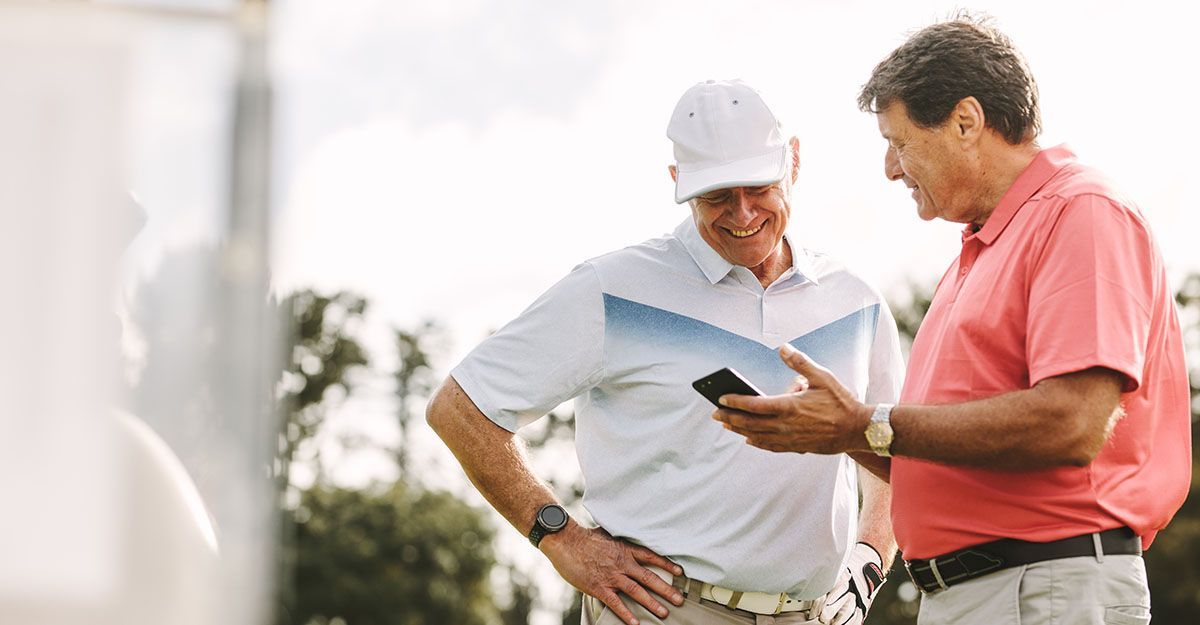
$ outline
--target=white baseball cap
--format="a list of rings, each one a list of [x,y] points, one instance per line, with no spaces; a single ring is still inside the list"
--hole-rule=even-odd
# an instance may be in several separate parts
[[[676,106],[667,129],[667,136],[673,141],[677,172],[675,199],[677,203],[683,203],[697,196],[716,189],[743,186],[761,186],[775,183],[783,179],[787,172],[789,147],[782,134],[780,124],[756,90],[739,80],[720,81],[709,80],[687,89]]]

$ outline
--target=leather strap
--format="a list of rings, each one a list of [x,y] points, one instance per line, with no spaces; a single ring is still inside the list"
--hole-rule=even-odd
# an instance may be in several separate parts
[[[1049,542],[1041,543],[1010,539],[1003,539],[970,547],[929,559],[905,561],[905,566],[914,584],[924,592],[943,590],[959,583],[1002,569],[1049,560],[1073,557],[1092,556],[1101,558],[1105,555],[1141,555],[1141,540],[1130,528],[1122,527],[1093,534],[1087,534]]]

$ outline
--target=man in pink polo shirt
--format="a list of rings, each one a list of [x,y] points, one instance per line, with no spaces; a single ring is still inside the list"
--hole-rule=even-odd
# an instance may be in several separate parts
[[[1006,36],[982,21],[964,16],[920,30],[876,67],[858,99],[863,110],[875,113],[886,147],[885,174],[910,188],[921,219],[939,218],[964,224],[961,252],[943,276],[913,346],[906,380],[898,406],[861,404],[826,370],[793,349],[781,350],[782,358],[808,381],[792,394],[767,397],[726,396],[715,417],[759,447],[780,452],[848,453],[892,482],[894,530],[913,581],[922,589],[921,625],[1144,624],[1150,621],[1150,599],[1141,554],[1186,499],[1191,473],[1189,393],[1181,331],[1159,250],[1139,209],[1101,173],[1078,162],[1067,146],[1039,147],[1040,118],[1036,85],[1025,61]]]

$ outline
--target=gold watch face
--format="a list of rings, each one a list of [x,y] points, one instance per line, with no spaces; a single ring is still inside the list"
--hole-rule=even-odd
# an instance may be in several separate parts
[[[890,448],[893,438],[893,431],[889,423],[885,422],[871,422],[865,433],[866,438],[873,451],[878,455],[885,456],[890,456]]]

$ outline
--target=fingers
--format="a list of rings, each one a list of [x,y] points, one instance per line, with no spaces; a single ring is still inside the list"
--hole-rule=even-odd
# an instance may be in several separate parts
[[[635,571],[630,573],[631,577],[640,584],[639,588],[646,588],[676,605],[682,605],[684,599],[682,594],[668,582],[667,582],[654,572],[644,568],[639,568]]]
[[[841,620],[839,616],[843,614],[848,604],[853,606],[854,602],[848,591],[844,591],[836,595],[834,594],[839,590],[835,588],[835,590],[830,592],[826,599],[827,603],[822,609],[820,620],[824,623],[835,623]]]
[[[809,381],[802,375],[798,375],[794,377],[793,381],[788,390],[789,393],[798,393],[803,392],[809,388]]]
[[[668,609],[650,594],[651,590],[674,603],[682,604],[683,596],[656,572],[640,566],[639,562],[658,567],[672,573],[682,574],[682,568],[651,550],[614,538],[602,529],[589,529],[576,527],[574,548],[546,551],[547,555],[566,581],[605,604],[625,625],[639,625],[639,620],[621,595],[625,595],[659,618],[667,618]]]
[[[824,607],[819,618],[819,622],[830,625],[841,625],[847,619],[847,612],[846,603],[844,600],[828,604]]]
[[[834,617],[831,621],[831,625],[862,625],[864,617],[858,609],[854,602],[851,601],[844,605]]]
[[[635,560],[640,563],[656,566],[670,572],[675,575],[683,575],[683,568],[677,564],[649,549],[641,546],[631,546],[630,550]]]
[[[802,352],[786,342],[779,350],[780,357],[787,366],[808,379],[810,384],[819,384],[823,382],[828,371],[810,359]]]
[[[753,414],[772,415],[780,413],[790,398],[788,395],[780,396],[759,396],[730,394],[721,396],[718,400],[723,407],[729,408]]]
[[[823,624],[832,624],[837,622],[839,614],[842,613],[847,603],[854,603],[849,586],[849,572],[844,568],[833,589],[824,598],[825,603],[822,607],[819,614],[819,621]]]
[[[669,615],[667,608],[651,595],[641,583],[631,577],[624,577],[617,585],[618,589],[651,612],[661,618],[665,618]],[[663,581],[652,572],[647,571],[645,572],[660,582]]]
[[[785,444],[772,442],[765,440],[748,438],[747,441],[751,446],[767,451],[781,453],[791,452],[795,451]]]
[[[665,580],[656,573],[640,566],[634,566],[628,574],[647,588],[677,605],[683,605],[683,596],[669,581]],[[648,549],[641,547],[632,547],[631,552],[636,562],[657,567],[675,575],[682,575],[684,571],[681,567],[662,556]]]
[[[620,599],[616,593],[610,590],[599,593],[595,596],[603,603],[619,618],[627,625],[640,625],[639,621],[624,603]]]
[[[733,410],[719,409],[713,413],[713,418],[728,425],[730,429],[742,434],[751,433],[761,433],[774,432],[778,430],[778,422],[772,419],[756,416],[742,412]]]

